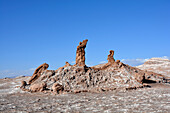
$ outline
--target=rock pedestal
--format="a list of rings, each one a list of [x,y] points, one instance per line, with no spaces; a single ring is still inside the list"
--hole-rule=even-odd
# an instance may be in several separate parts
[[[114,57],[113,59],[114,51],[112,50],[110,50],[110,54],[109,54],[107,59],[108,61],[108,63],[113,64],[115,61]]]
[[[84,39],[82,43],[81,41],[77,47],[76,56],[76,65],[81,66],[85,66],[85,51],[86,45],[88,41],[87,38],[85,41]]]

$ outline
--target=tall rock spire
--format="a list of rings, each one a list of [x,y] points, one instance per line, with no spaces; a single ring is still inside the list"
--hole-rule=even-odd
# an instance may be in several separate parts
[[[76,65],[81,66],[85,66],[85,51],[86,45],[88,41],[87,39],[85,40],[84,40],[78,44],[80,45],[77,46],[76,57]]]

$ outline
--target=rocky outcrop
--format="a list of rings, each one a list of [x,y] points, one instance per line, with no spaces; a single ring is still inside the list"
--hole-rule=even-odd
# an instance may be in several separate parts
[[[64,68],[72,65],[67,62],[66,61],[64,66],[59,68],[56,70],[54,71],[56,72],[61,69],[65,69]]]
[[[31,92],[39,92],[40,91],[41,92],[45,90],[47,86],[47,83],[43,82],[39,82],[41,83],[36,83],[31,85],[29,89]]]
[[[34,71],[34,72],[31,78],[28,83],[29,84],[30,84],[40,77],[43,71],[44,71],[50,66],[46,63],[45,63],[41,65]]]
[[[113,56],[114,56],[114,50],[110,50],[109,53],[108,58],[107,56],[108,63],[104,64],[100,66],[96,66],[92,67],[93,69],[100,70],[104,70],[110,67],[111,66],[118,67],[116,68],[121,68],[121,66],[123,66],[123,63],[119,61],[121,60],[117,60],[115,63],[115,60]]]
[[[86,45],[88,41],[87,39],[85,40],[84,40],[78,44],[80,45],[77,46],[76,57],[76,65],[81,66],[85,66],[85,51]]]
[[[19,88],[25,88],[26,84],[27,85],[26,81],[21,81],[21,87]]]
[[[48,89],[48,91],[52,91],[53,93],[58,94],[65,92],[72,92],[76,93],[83,92],[97,92],[110,91],[118,89],[132,89],[141,88],[145,86],[143,83],[152,83],[156,82],[159,83],[163,83],[165,82],[165,78],[163,75],[151,72],[144,71],[139,69],[120,62],[120,60],[116,60],[116,62],[114,58],[113,59],[114,53],[113,49],[112,51],[111,49],[107,59],[108,63],[102,65],[97,67],[89,67],[85,65],[85,51],[86,45],[88,40],[83,40],[85,41],[81,42],[77,48],[76,55],[76,64],[74,65],[70,65],[67,61],[65,65],[66,66],[61,67],[54,71],[55,70],[45,70],[48,68],[48,64],[44,64],[38,67],[35,71],[29,82],[30,85],[26,85],[28,86],[24,89],[29,89],[33,92],[42,91],[46,89]]]
[[[65,64],[64,68],[70,66],[72,65],[67,62],[65,62]]]
[[[61,84],[57,83],[54,83],[52,87],[52,91],[55,93],[59,94],[63,92],[64,88]]]
[[[109,54],[107,59],[108,61],[108,63],[113,64],[115,61],[114,57],[113,59],[114,51],[112,50],[110,50],[110,54]]]

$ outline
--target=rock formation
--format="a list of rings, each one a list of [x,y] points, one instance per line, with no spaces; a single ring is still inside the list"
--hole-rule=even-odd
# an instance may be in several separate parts
[[[30,84],[40,77],[43,71],[44,71],[50,66],[46,63],[45,63],[41,65],[34,71],[34,72],[31,78],[28,83],[29,84]]]
[[[36,92],[40,91],[41,92],[45,90],[47,86],[47,83],[43,82],[39,82],[41,83],[36,83],[31,85],[29,89],[31,92]]]
[[[76,57],[76,65],[81,66],[85,66],[85,51],[86,45],[88,41],[87,39],[85,40],[84,40],[78,44],[80,45],[77,46]]]
[[[72,65],[67,62],[66,61],[64,66],[59,68],[56,70],[54,71],[56,72],[61,69],[65,69],[64,68]]]
[[[64,88],[61,84],[57,83],[54,83],[52,87],[52,91],[55,93],[60,94],[64,89]]]
[[[122,64],[119,59],[118,61],[117,59],[116,63],[115,60],[113,56],[114,56],[114,50],[110,50],[109,53],[108,58],[107,56],[108,63],[105,64],[96,68],[97,67],[91,67],[94,69],[100,70],[104,70],[109,67],[113,65],[116,67],[120,67],[119,68],[123,65]]]
[[[109,54],[107,59],[108,61],[108,63],[113,64],[115,61],[114,57],[113,59],[114,51],[112,50],[110,50],[110,54]]]
[[[64,68],[70,66],[72,66],[67,62],[65,62],[65,64]]]
[[[164,83],[166,79],[163,75],[151,72],[144,71],[139,69],[120,62],[120,60],[116,60],[113,58],[114,52],[113,50],[110,50],[110,54],[109,54],[107,59],[108,63],[100,65],[101,66],[87,67],[85,64],[85,48],[88,40],[85,40],[79,44],[77,48],[76,55],[76,64],[74,65],[70,65],[67,61],[65,65],[54,71],[52,70],[45,70],[48,68],[48,64],[43,64],[36,69],[34,73],[29,82],[30,85],[26,85],[25,91],[29,90],[28,89],[32,92],[41,91],[48,89],[47,91],[51,91],[54,93],[58,94],[64,92],[72,92],[76,93],[83,92],[97,92],[110,91],[118,89],[133,89],[145,87],[146,86],[142,83],[150,83],[155,82],[160,83]]]
[[[19,88],[25,88],[26,84],[27,85],[26,81],[21,81],[21,87]]]

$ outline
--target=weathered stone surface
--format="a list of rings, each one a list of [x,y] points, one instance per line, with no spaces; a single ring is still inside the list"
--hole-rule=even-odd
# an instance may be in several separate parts
[[[120,60],[116,60],[116,63],[119,64],[120,62]]]
[[[39,92],[40,90],[40,92],[45,90],[47,86],[48,85],[44,82],[39,82],[41,83],[32,84],[29,89],[31,92]]]
[[[64,68],[70,66],[72,65],[67,62],[65,62],[65,64]]]
[[[96,70],[96,69],[99,70],[104,70],[108,68],[109,67],[114,65],[114,67],[119,67],[119,69],[122,65],[122,64],[119,59],[118,61],[117,59],[116,63],[114,57],[113,59],[114,52],[115,51],[111,50],[109,52],[108,58],[107,56],[108,63],[107,63],[103,65],[99,66],[95,67],[97,66],[91,67]]]
[[[47,88],[52,91],[56,93],[67,92],[72,92],[76,93],[81,92],[97,92],[110,91],[118,89],[133,89],[140,88],[144,87],[142,83],[149,81],[162,82],[163,78],[162,76],[154,73],[151,73],[145,72],[139,69],[126,65],[122,63],[123,66],[119,68],[119,65],[111,65],[106,68],[102,70],[100,70],[94,69],[90,67],[76,66],[68,66],[64,68],[64,67],[56,71],[53,75],[49,76],[45,70],[44,74],[38,78],[34,83],[45,82],[47,83]],[[47,79],[41,79],[45,77]]]
[[[32,83],[41,76],[42,72],[46,70],[49,66],[47,63],[43,63],[45,64],[40,65],[34,72],[31,78],[28,83],[31,84]]]
[[[57,72],[59,70],[61,70],[65,68],[66,67],[70,66],[72,65],[67,62],[66,61],[64,66],[59,68],[56,70],[54,71]]]
[[[86,45],[88,41],[87,38],[85,41],[84,39],[82,43],[81,41],[77,47],[76,56],[76,65],[80,66],[84,66],[85,64],[85,51]]]
[[[64,88],[61,84],[57,83],[54,83],[52,87],[52,91],[55,93],[60,94],[64,89]]]
[[[26,81],[21,81],[21,87],[19,88],[25,88],[26,84],[27,85]]]
[[[33,92],[37,91],[41,91],[45,89],[49,89],[47,90],[55,93],[68,92],[72,92],[76,93],[83,92],[97,92],[110,91],[118,89],[124,89],[126,90],[140,88],[144,87],[146,86],[142,84],[144,83],[148,83],[152,82],[163,83],[165,79],[163,75],[158,74],[151,72],[143,71],[137,68],[129,66],[129,65],[123,63],[118,60],[115,63],[114,55],[114,51],[112,50],[111,49],[107,59],[108,63],[102,65],[97,67],[87,67],[85,64],[85,51],[86,45],[88,40],[83,40],[83,42],[80,42],[79,46],[77,47],[76,56],[76,64],[72,66],[67,61],[65,65],[54,71],[52,70],[45,70],[48,68],[48,64],[44,64],[38,67],[35,71],[29,82],[31,86],[28,85],[25,89],[29,89]],[[45,84],[39,84],[41,83],[47,83]]]
[[[108,61],[108,63],[113,64],[115,61],[114,57],[113,59],[114,51],[112,50],[110,50],[110,54],[109,54],[107,59]]]

